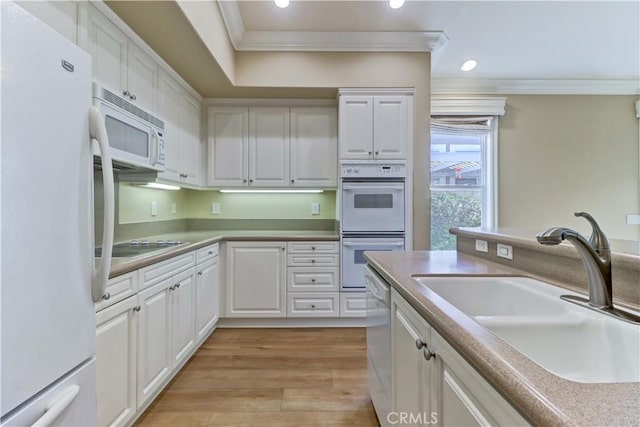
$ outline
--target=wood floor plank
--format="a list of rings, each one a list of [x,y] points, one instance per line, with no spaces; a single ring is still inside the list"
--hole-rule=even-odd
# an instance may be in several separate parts
[[[372,405],[369,394],[367,389],[359,388],[342,388],[320,389],[316,388],[298,389],[289,388],[284,390],[281,411],[354,411],[371,409]]]
[[[217,329],[137,422],[135,426],[148,427],[184,426],[189,427],[297,427],[301,426],[318,427],[380,427],[367,390],[366,333],[364,328],[305,328],[285,329],[262,328],[258,329]]]

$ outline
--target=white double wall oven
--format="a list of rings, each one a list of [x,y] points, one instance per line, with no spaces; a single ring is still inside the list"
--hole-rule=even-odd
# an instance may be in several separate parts
[[[340,170],[341,176],[340,184],[341,206],[341,291],[365,291],[364,268],[366,261],[363,255],[365,251],[385,251],[404,250],[406,245],[406,235],[408,222],[406,188],[407,169],[405,161],[390,161],[386,162],[374,161],[342,162]]]

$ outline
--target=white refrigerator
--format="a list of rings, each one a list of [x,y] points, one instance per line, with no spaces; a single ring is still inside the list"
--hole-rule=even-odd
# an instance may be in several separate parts
[[[1,99],[0,261],[1,384],[0,404],[2,425],[27,425],[92,426],[96,424],[95,319],[94,300],[99,292],[92,283],[94,273],[93,236],[93,167],[90,131],[90,116],[93,120],[92,130],[96,127],[91,105],[91,59],[88,54],[12,2],[1,1],[1,61],[0,65]]]

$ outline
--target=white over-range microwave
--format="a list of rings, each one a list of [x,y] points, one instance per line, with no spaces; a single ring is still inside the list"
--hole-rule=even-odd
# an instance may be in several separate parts
[[[165,155],[164,122],[156,117],[102,86],[98,82],[93,82],[93,103],[103,116],[109,142],[111,155],[115,166],[119,166],[128,169],[136,169],[151,170],[161,172],[165,170]]]

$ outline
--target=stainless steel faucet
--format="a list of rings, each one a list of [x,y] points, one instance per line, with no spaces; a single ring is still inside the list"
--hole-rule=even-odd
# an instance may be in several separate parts
[[[580,254],[587,273],[587,277],[589,293],[589,306],[600,309],[612,309],[612,287],[611,254],[609,243],[606,236],[592,216],[585,212],[575,212],[574,216],[585,218],[592,225],[592,233],[588,241],[577,232],[571,229],[559,227],[553,227],[536,235],[538,242],[544,245],[557,245],[564,240],[570,241]]]

